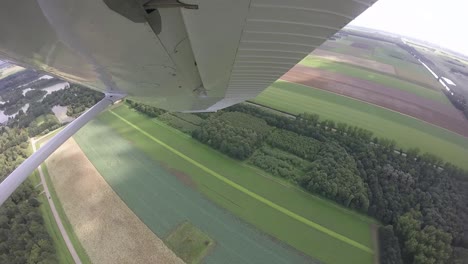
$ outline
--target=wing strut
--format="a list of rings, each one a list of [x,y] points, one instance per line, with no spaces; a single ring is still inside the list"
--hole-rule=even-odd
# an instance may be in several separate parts
[[[26,180],[29,175],[57,149],[68,139],[76,133],[77,131],[105,109],[106,107],[123,98],[125,95],[112,93],[107,93],[103,99],[65,127],[64,129],[59,132],[42,147],[36,152],[29,157],[21,164],[4,180],[0,184],[0,206],[4,203],[15,190]]]

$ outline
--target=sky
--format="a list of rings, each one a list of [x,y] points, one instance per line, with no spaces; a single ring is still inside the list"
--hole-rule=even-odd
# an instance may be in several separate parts
[[[431,42],[464,54],[468,56],[468,31],[466,27],[468,24],[468,0],[378,0],[375,4],[349,24],[352,25],[378,29]]]

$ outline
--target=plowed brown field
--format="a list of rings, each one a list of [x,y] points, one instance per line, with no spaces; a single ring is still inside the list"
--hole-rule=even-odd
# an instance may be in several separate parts
[[[283,80],[309,86],[347,96],[393,110],[408,115],[468,137],[468,121],[464,118],[463,114],[451,105],[447,105],[420,97],[414,94],[392,88],[376,83],[327,71],[301,65],[297,65],[280,78]]]

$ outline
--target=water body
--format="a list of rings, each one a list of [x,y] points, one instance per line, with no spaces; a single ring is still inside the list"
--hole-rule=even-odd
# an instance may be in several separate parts
[[[27,88],[22,91],[23,96],[25,96],[27,92],[32,90],[34,89],[29,88]]]
[[[61,90],[69,87],[70,86],[68,82],[62,82],[64,83],[59,83],[48,87],[42,88],[40,89],[47,92],[43,97],[43,98],[49,94],[55,91]],[[60,122],[69,122],[73,120],[73,118],[67,116],[68,118],[62,116],[57,116],[57,114],[62,115],[60,114],[64,111],[59,108],[56,108],[57,113],[54,110],[53,110],[59,120],[65,120]],[[4,111],[0,111],[0,124],[7,122],[10,117],[14,117],[18,114],[19,110],[18,112],[11,115],[6,115],[5,116]],[[29,104],[27,104],[21,108],[25,113],[29,107]],[[28,91],[32,90],[31,88],[27,88],[22,91],[23,95],[25,95]],[[41,77],[42,78],[48,79],[52,78],[52,77],[46,75]],[[2,101],[0,101],[0,104],[5,103]],[[65,116],[66,114],[66,108],[65,110]],[[62,119],[59,118],[62,117]]]
[[[19,111],[11,115],[6,115],[5,116],[4,111],[0,111],[0,124],[2,124],[6,122],[7,122],[10,117],[12,118],[16,116],[17,115]],[[21,109],[22,110],[24,111],[22,112],[26,112],[29,107],[29,104],[24,105]]]
[[[52,111],[55,115],[59,121],[59,122],[64,123],[70,122],[74,120],[76,118],[72,117],[71,117],[66,114],[67,112],[67,106],[61,106],[57,105],[52,108]]]
[[[62,82],[64,83],[59,83],[48,87],[42,88],[40,89],[42,90],[44,90],[48,93],[45,96],[55,91],[57,91],[70,87],[70,84],[67,82]]]
[[[216,243],[214,248],[204,260],[204,263],[267,263],[271,264],[282,263],[319,263],[263,233],[212,202],[188,184],[181,181],[176,176],[138,149],[129,141],[119,135],[103,122],[98,120],[93,120],[78,132],[74,137],[77,142],[96,168],[113,189],[139,218],[159,237],[163,239],[178,225],[187,220],[211,237]]]
[[[44,75],[42,76],[37,80],[48,79],[46,80],[51,79],[54,77],[48,75]]]

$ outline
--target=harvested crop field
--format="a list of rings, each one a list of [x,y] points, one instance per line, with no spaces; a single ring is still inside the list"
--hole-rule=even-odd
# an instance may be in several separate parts
[[[350,55],[342,54],[330,51],[320,49],[316,49],[312,54],[316,57],[318,57],[334,61],[339,62],[345,63],[378,71],[394,75],[396,74],[394,67],[391,65],[372,60],[361,58]]]
[[[468,138],[468,123],[463,116],[461,112],[457,110],[452,106],[436,102],[405,91],[387,87],[381,84],[376,83],[331,72],[300,65],[296,65],[293,69],[280,78],[284,80],[332,92],[338,94],[347,96],[383,107],[411,116],[454,132],[464,136]]]
[[[76,234],[87,253],[93,263],[184,263],[135,215],[104,180],[73,139],[70,139],[55,152],[46,162],[55,189],[65,211]]]

